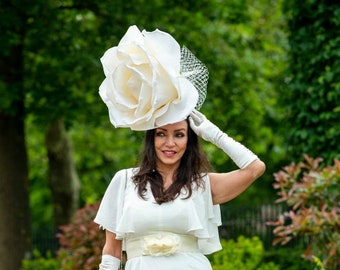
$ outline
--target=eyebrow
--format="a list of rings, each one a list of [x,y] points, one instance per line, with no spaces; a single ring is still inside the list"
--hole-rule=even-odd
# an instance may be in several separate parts
[[[184,131],[187,129],[183,128],[178,128],[180,129],[173,130],[176,132],[180,131]],[[156,128],[163,131],[169,131],[167,129],[161,128]]]

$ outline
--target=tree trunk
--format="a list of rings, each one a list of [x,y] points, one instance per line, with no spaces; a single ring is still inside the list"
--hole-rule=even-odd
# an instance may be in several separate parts
[[[53,203],[55,223],[56,228],[61,225],[68,224],[78,206],[79,192],[79,188],[80,186],[78,177],[73,159],[73,150],[71,140],[66,132],[63,120],[57,119],[52,122],[48,128],[46,134],[46,144],[48,157],[49,171],[49,185],[52,192]]]
[[[24,131],[24,122],[22,116],[10,116],[0,113],[0,269],[4,269],[19,270],[21,266],[21,262],[24,257],[28,257],[31,250],[31,240],[30,219],[28,181],[28,170]]]
[[[22,9],[14,8],[8,8],[16,4],[11,2],[9,5],[2,3],[0,10],[0,17],[5,23],[1,23],[3,39],[1,46],[0,59],[0,168],[0,269],[17,270],[21,268],[22,259],[29,256],[31,252],[31,238],[28,177],[28,165],[25,141],[25,130],[24,126],[25,116],[24,104],[25,94],[23,87],[23,48],[25,33],[25,25],[26,17]],[[10,24],[6,18],[10,18],[13,21]]]

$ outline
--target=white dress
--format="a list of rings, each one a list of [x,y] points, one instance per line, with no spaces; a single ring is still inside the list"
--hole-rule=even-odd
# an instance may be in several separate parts
[[[189,236],[195,239],[197,244],[197,251],[182,251],[180,250],[173,254],[166,256],[136,256],[129,258],[129,250],[127,250],[128,261],[125,266],[125,270],[212,270],[211,266],[204,254],[210,254],[221,249],[218,231],[218,226],[221,225],[220,205],[213,205],[210,187],[210,182],[208,176],[204,176],[205,188],[193,188],[192,196],[188,199],[182,199],[186,197],[185,192],[173,201],[161,204],[156,204],[149,185],[147,186],[146,201],[140,198],[131,177],[136,169],[129,169],[118,171],[113,178],[105,193],[94,221],[102,228],[115,233],[117,239],[123,239],[123,249],[126,250],[126,242],[130,239],[142,235],[146,235],[152,232],[167,232],[179,235]]]

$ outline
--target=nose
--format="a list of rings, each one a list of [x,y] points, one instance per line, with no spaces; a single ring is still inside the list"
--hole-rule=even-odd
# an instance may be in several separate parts
[[[174,146],[175,144],[175,142],[173,136],[167,136],[166,141],[166,146]]]

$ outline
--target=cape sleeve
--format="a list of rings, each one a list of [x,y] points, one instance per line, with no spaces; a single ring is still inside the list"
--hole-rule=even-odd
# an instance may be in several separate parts
[[[117,231],[117,226],[121,217],[123,213],[124,199],[125,191],[127,180],[128,170],[124,169],[117,172],[112,179],[109,185],[104,194],[94,221],[96,223],[101,227],[99,228],[105,229],[114,233],[118,232]]]
[[[220,241],[218,227],[222,224],[221,219],[220,205],[214,205],[213,203],[210,184],[210,180],[207,174],[204,178],[205,182],[205,188],[202,193],[194,198],[196,210],[203,226],[203,232],[199,233],[199,231],[197,232],[198,240],[198,244],[200,252],[207,255],[213,253],[222,249]],[[198,235],[203,234],[200,236]]]

